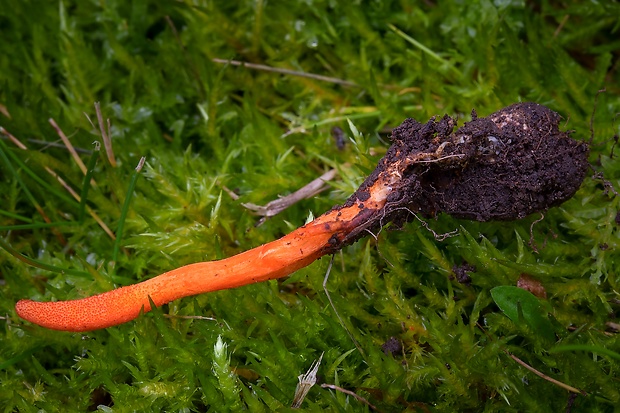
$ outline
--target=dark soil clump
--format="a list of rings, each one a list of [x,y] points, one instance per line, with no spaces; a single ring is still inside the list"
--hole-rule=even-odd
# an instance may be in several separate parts
[[[389,220],[400,223],[410,219],[413,211],[429,217],[444,212],[456,217],[481,221],[521,219],[532,213],[543,211],[560,204],[573,196],[580,186],[589,167],[587,159],[589,149],[586,143],[572,139],[568,133],[559,130],[560,116],[546,107],[533,103],[517,103],[483,118],[477,118],[474,111],[472,120],[454,132],[456,121],[446,115],[438,120],[434,118],[424,124],[409,118],[393,131],[391,147],[376,169],[346,204],[369,198],[369,191],[381,181],[397,175],[399,180],[391,179],[389,185],[391,190],[382,213],[363,227],[368,228],[383,225]]]
[[[530,214],[556,206],[572,197],[581,185],[589,165],[587,160],[588,145],[570,138],[568,134],[559,130],[560,116],[546,107],[532,103],[523,103],[510,106],[485,118],[476,119],[466,124],[455,133],[457,139],[470,140],[466,150],[471,156],[462,169],[444,168],[434,163],[422,176],[423,195],[419,203],[419,210],[428,213],[444,212],[459,217],[473,219],[480,221],[521,219]]]
[[[560,115],[537,103],[518,103],[479,119],[473,111],[473,120],[455,131],[456,120],[446,115],[440,119],[433,118],[424,124],[409,118],[392,132],[392,144],[376,168],[343,206],[347,207],[357,203],[361,211],[352,223],[353,229],[342,235],[334,235],[331,248],[335,250],[379,229],[390,221],[399,226],[412,219],[415,213],[427,216],[434,216],[442,212],[461,218],[480,221],[521,219],[535,212],[542,212],[567,200],[579,189],[589,167],[587,143],[572,139],[568,133],[559,130]],[[363,202],[375,200],[385,195],[385,204],[380,208],[365,208]]]

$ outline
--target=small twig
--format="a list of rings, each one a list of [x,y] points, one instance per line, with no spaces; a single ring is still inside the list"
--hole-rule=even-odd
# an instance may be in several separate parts
[[[258,205],[251,203],[242,203],[241,205],[252,211],[257,215],[265,217],[272,217],[278,214],[294,204],[304,199],[307,199],[327,189],[328,187],[325,183],[333,179],[337,174],[337,169],[332,169],[327,172],[298,190],[288,195],[272,201],[263,206]]]
[[[117,166],[111,140],[110,129],[110,123],[108,119],[108,132],[105,130],[103,118],[99,102],[95,102],[94,105],[100,131],[108,159],[112,167],[116,167]]]
[[[619,323],[611,322],[606,322],[605,325],[610,329],[614,330],[614,332],[620,332],[620,325]]]
[[[520,359],[516,356],[505,350],[504,351],[506,354],[519,364],[543,379],[552,383],[564,389],[573,393],[580,394],[587,397],[587,392],[583,391],[552,378],[537,370]]]
[[[554,30],[553,38],[556,38],[567,22],[570,16],[569,14],[566,14],[562,19],[559,24],[555,31]]]
[[[372,409],[376,411],[379,411],[376,406],[375,406],[369,402],[369,401],[362,397],[351,391],[338,386],[331,384],[327,384],[325,383],[320,385],[323,388],[327,388],[342,392],[343,393],[351,396],[370,407]]]
[[[295,76],[297,76],[337,84],[350,87],[362,87],[356,83],[332,77],[310,73],[274,67],[266,65],[252,63],[229,59],[213,58],[212,61],[216,63],[225,64],[236,66],[246,67],[252,69]]]
[[[573,393],[579,394],[587,396],[587,392],[583,391],[554,379],[537,370],[514,355],[507,350],[503,349],[501,351],[510,357],[516,362],[540,377],[569,391]],[[495,342],[495,338],[489,334],[483,326],[477,321],[476,325],[488,339]]]
[[[233,201],[235,201],[239,199],[240,197],[239,195],[235,193],[235,192],[224,185],[221,186],[221,187],[230,197]]]

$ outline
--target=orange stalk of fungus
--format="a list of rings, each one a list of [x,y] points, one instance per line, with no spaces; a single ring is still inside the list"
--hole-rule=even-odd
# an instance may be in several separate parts
[[[533,102],[511,105],[482,119],[472,113],[473,120],[454,132],[455,120],[446,116],[438,120],[434,118],[425,124],[409,119],[393,131],[391,146],[374,171],[343,206],[338,206],[280,239],[223,260],[190,264],[165,273],[143,282],[82,299],[51,302],[20,301],[15,305],[18,315],[28,321],[50,329],[79,332],[111,327],[134,319],[143,311],[151,311],[150,299],[157,306],[183,297],[236,287],[286,276],[380,228],[390,222],[401,225],[418,213],[429,216],[445,212],[457,217],[482,221],[520,219],[533,212],[545,210],[570,198],[579,188],[588,167],[588,148],[585,143],[574,140],[558,129],[560,115]]]

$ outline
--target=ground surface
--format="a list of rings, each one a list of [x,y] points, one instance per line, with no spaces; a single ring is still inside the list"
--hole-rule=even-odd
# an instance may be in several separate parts
[[[103,2],[22,3],[0,8],[0,176],[0,314],[4,315],[0,338],[0,407],[5,411],[288,411],[299,377],[324,353],[318,372],[321,382],[354,392],[359,399],[332,388],[313,387],[301,405],[307,411],[455,412],[499,411],[613,411],[620,402],[620,286],[618,244],[620,168],[615,152],[620,98],[618,3],[612,2],[427,2],[370,2],[360,5],[331,2]],[[390,133],[408,117],[424,123],[433,116],[454,116],[460,128],[476,110],[480,119],[515,102],[537,102],[560,114],[550,134],[591,142],[586,180],[571,199],[540,214],[528,215],[515,199],[494,206],[484,202],[489,184],[509,189],[513,179],[463,180],[480,193],[472,206],[449,185],[454,179],[436,181],[420,209],[427,218],[359,240],[336,255],[327,286],[340,317],[330,305],[321,286],[330,260],[321,260],[285,279],[179,300],[122,326],[84,334],[53,332],[22,322],[13,311],[17,299],[56,300],[82,297],[141,281],[183,264],[226,257],[275,239],[349,198],[388,151]],[[556,205],[578,188],[567,166],[583,173],[584,144],[545,148],[546,170],[558,179],[539,205]],[[339,172],[327,191],[296,204],[262,223],[242,203],[263,204],[299,189],[333,167]],[[494,172],[502,148],[485,131],[482,149],[488,155],[477,176]],[[103,144],[93,102],[100,102],[104,126],[109,117],[114,160]],[[49,118],[67,135],[77,155],[70,154]],[[479,222],[466,219],[522,217],[517,221]],[[531,187],[549,176],[529,177]],[[135,169],[143,155],[147,162],[139,173]],[[265,66],[240,66],[228,59]],[[78,202],[68,187],[85,200]]]

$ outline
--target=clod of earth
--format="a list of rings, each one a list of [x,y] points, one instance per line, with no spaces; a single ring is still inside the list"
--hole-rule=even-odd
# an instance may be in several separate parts
[[[481,221],[518,219],[560,204],[573,196],[580,186],[588,169],[588,144],[573,139],[558,128],[560,116],[546,107],[533,103],[518,103],[483,118],[473,116],[473,120],[455,131],[456,121],[448,116],[438,119],[434,118],[423,124],[409,118],[393,131],[391,147],[373,172],[347,201],[280,239],[223,260],[190,264],[157,276],[147,281],[78,300],[50,302],[20,301],[15,305],[18,315],[24,319],[47,328],[70,331],[88,331],[112,326],[135,319],[140,313],[151,309],[150,299],[157,306],[184,297],[282,277],[308,265],[323,255],[332,254],[390,222],[400,225],[413,218],[414,213],[431,216],[444,212],[457,217]]]

